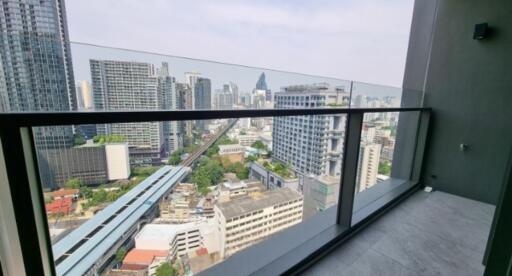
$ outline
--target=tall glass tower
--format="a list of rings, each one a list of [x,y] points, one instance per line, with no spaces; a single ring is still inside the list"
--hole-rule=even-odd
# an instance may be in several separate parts
[[[76,101],[70,49],[65,9],[63,0],[8,0],[0,3],[0,112],[43,111],[67,111],[76,109]],[[52,170],[60,169],[54,167],[52,159],[57,158],[56,152],[63,151],[72,146],[73,140],[72,126],[67,127],[42,127],[34,129],[34,133],[42,180],[44,187],[55,187]]]

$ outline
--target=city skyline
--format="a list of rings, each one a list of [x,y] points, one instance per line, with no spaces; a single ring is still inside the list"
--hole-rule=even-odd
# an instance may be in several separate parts
[[[323,1],[319,2],[299,1],[237,1],[225,0],[212,2],[202,1],[192,3],[175,1],[153,1],[149,4],[142,4],[136,1],[86,1],[67,0],[67,7],[71,18],[69,23],[71,40],[109,46],[137,49],[160,53],[262,67],[334,77],[395,86],[401,86],[402,82],[412,11],[413,1],[407,0],[388,1],[384,4],[375,0],[353,1]],[[197,42],[208,41],[208,46]],[[153,26],[148,29],[140,26]],[[97,33],[98,28],[105,31]]]
[[[254,90],[261,74],[265,73],[268,87],[272,92],[276,92],[287,86],[301,84],[328,83],[332,86],[343,86],[348,92],[351,85],[351,80],[340,79],[282,71],[246,66],[179,57],[167,55],[116,48],[71,42],[71,49],[74,66],[75,80],[79,82],[85,80],[91,81],[89,63],[90,59],[150,63],[157,66],[163,62],[169,63],[169,74],[176,79],[176,83],[188,83],[186,74],[191,72],[199,74],[203,77],[211,79],[212,90],[222,89],[224,84],[234,82],[239,88],[239,94],[250,93]],[[402,93],[402,89],[397,87],[359,82],[352,82],[353,96],[362,95],[375,97],[392,96],[399,98]]]

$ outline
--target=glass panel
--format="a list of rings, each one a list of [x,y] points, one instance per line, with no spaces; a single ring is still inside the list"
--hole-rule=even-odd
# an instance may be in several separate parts
[[[168,264],[182,274],[197,273],[283,230],[309,219],[330,208],[335,208],[338,198],[346,119],[346,115],[309,115],[298,116],[167,122],[151,122],[42,127],[34,128],[34,136],[38,149],[38,158],[57,275],[128,270],[151,270]],[[276,93],[276,104],[288,109],[305,104],[325,105],[335,91],[317,93],[307,90],[290,92],[283,88],[283,92]],[[325,228],[335,223],[335,212],[330,212]],[[348,98],[338,98],[337,105],[348,105]],[[53,139],[64,142],[50,145],[46,142]]]
[[[306,89],[300,85],[315,85],[317,90],[336,88],[339,93],[344,95],[349,92],[350,81],[274,70],[228,64],[143,52],[96,46],[78,43],[71,43],[73,57],[75,80],[77,84],[77,96],[79,110],[91,110],[114,109],[113,104],[108,104],[106,98],[99,98],[103,87],[108,85],[109,89],[126,92],[132,89],[137,89],[151,93],[141,88],[146,83],[166,79],[169,85],[175,87],[176,93],[176,102],[171,99],[176,109],[250,109],[274,108],[274,96],[286,86],[289,91]],[[140,105],[124,103],[115,107],[119,109],[138,109]],[[145,107],[158,105],[148,98],[138,104]],[[321,102],[311,107],[323,107]],[[326,102],[325,105],[337,105],[333,102]],[[309,108],[303,102],[302,108]]]
[[[352,95],[350,108],[386,108],[409,107],[417,107],[421,106],[421,99],[422,93],[421,91],[381,85],[358,82],[352,82],[350,91]]]
[[[361,136],[354,203],[352,224],[355,224],[403,192],[414,183],[409,181],[412,168],[414,150],[417,132],[418,112],[383,112],[379,113],[368,113],[364,114]]]
[[[173,122],[153,122],[42,127],[34,128],[34,136],[58,275],[68,273],[101,272],[124,269],[153,271],[163,265],[170,265],[182,273],[196,273],[282,230],[319,214],[331,216],[326,227],[335,223],[347,116],[341,114],[264,118],[251,118]],[[348,108],[355,105],[350,91],[357,91],[365,104],[375,108],[399,106],[401,90],[329,78],[196,60],[164,55],[72,43],[74,77],[76,86],[68,99],[68,110],[94,111],[237,109],[279,108],[283,109],[312,108]],[[396,132],[397,114],[372,115],[366,118],[367,130],[372,124],[383,128],[374,131],[393,140]],[[394,148],[383,144],[379,150],[387,163],[377,161],[384,169],[390,167]],[[366,179],[358,189],[362,191],[373,184],[371,179]],[[379,140],[373,143],[392,143],[387,140]],[[385,173],[376,173],[381,179]],[[145,257],[143,266],[138,262]]]

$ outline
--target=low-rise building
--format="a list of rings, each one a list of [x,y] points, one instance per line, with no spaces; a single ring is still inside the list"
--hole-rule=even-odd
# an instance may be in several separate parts
[[[205,248],[210,252],[215,252],[219,251],[218,231],[216,225],[208,221],[201,221],[199,222],[193,222],[182,224],[146,224],[135,237],[135,248],[146,250],[165,250],[169,252],[170,258],[179,257],[200,248]]]
[[[310,217],[320,211],[324,211],[328,208],[337,204],[340,186],[340,178],[327,175],[318,176],[316,175],[308,175],[304,177],[303,191],[304,197],[304,218]]]
[[[47,194],[55,200],[63,199],[66,198],[70,198],[74,200],[78,199],[80,193],[79,189],[59,189],[59,190],[48,193]]]
[[[121,270],[148,270],[153,263],[160,263],[165,261],[168,259],[169,251],[165,250],[154,250],[140,249],[134,248],[128,252],[124,259],[122,263]]]
[[[207,196],[200,199],[196,207],[196,213],[201,216],[205,218],[210,219],[214,217],[214,200],[211,196]]]
[[[223,159],[225,159],[232,163],[235,163],[237,162],[244,163],[245,147],[239,144],[231,144],[229,145],[219,145],[219,156]]]
[[[250,196],[241,197],[222,203],[217,203],[215,206],[216,221],[220,230],[220,251],[221,257],[229,256],[268,237],[273,234],[301,222],[303,213],[303,200],[302,195],[288,188],[283,188],[259,193],[254,193]]]
[[[260,139],[259,135],[254,133],[246,133],[248,134],[240,135],[236,136],[236,137],[241,145],[244,146],[250,146],[256,141]]]
[[[217,197],[218,202],[226,202],[237,197],[246,196],[256,192],[263,192],[266,188],[259,180],[253,179],[247,179],[249,180],[236,181],[238,182],[228,181],[223,183],[219,185],[218,194],[218,199]]]
[[[159,206],[160,216],[157,220],[161,222],[172,223],[184,223],[193,221],[198,219],[193,216],[195,207],[196,197],[196,186],[192,183],[178,183],[175,187],[171,193],[164,199],[160,202]]]
[[[68,179],[75,178],[80,179],[81,183],[87,185],[93,185],[102,184],[114,180],[127,179],[130,175],[129,152],[127,143],[119,143],[99,144],[89,143],[84,145],[66,149],[62,149],[56,150],[52,149],[43,151],[45,155],[55,157],[51,158],[54,176],[56,186],[62,187]]]
[[[249,177],[259,180],[264,185],[269,189],[273,189],[286,187],[296,191],[300,191],[299,180],[293,173],[290,173],[290,176],[283,176],[269,168],[265,167],[263,162],[267,162],[271,164],[270,160],[260,162],[258,161],[250,163]]]

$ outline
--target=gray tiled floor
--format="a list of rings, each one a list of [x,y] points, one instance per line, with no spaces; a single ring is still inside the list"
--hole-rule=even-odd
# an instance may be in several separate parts
[[[481,264],[491,223],[494,210],[494,206],[441,192],[426,193],[421,190],[402,203],[310,268],[302,275],[340,275],[344,276],[389,275],[407,276],[412,275],[440,275],[459,276],[482,275],[484,268]]]

